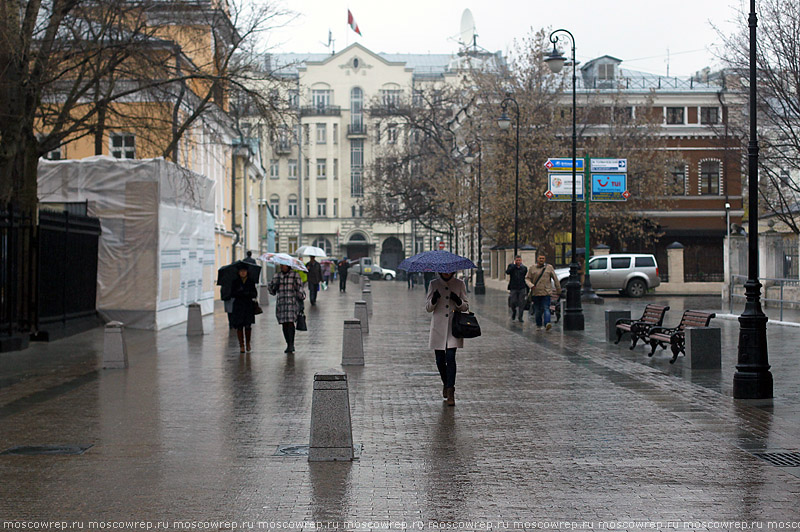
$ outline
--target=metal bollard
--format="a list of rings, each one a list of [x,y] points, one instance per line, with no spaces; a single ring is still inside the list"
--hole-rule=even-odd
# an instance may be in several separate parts
[[[188,305],[188,309],[186,336],[203,335],[204,333],[203,328],[201,308],[200,303],[192,303]]]
[[[352,461],[354,457],[353,452],[353,443],[347,377],[346,373],[333,369],[315,374],[312,398],[310,439],[308,461],[312,462],[333,461]]]
[[[106,324],[104,332],[103,369],[123,369],[128,367],[128,360],[126,342],[124,332],[124,324],[117,321],[113,321]]]
[[[362,289],[362,298],[367,304],[367,310],[370,317],[373,313],[373,303],[371,289],[367,288]]]
[[[344,325],[342,345],[342,365],[353,365],[362,366],[365,364],[364,357],[362,332],[361,327],[361,323],[359,319],[352,318],[344,320]]]
[[[360,320],[361,329],[362,333],[367,334],[369,333],[369,321],[367,307],[367,303],[362,300],[355,302],[354,317]]]

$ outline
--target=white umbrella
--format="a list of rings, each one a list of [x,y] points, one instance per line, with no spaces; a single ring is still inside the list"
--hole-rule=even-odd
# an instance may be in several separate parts
[[[327,256],[324,250],[318,247],[312,246],[302,246],[295,251],[298,256],[304,256],[325,257]]]
[[[275,264],[286,265],[294,269],[304,271],[308,271],[305,265],[297,258],[284,253],[265,253],[259,257],[259,260]]]

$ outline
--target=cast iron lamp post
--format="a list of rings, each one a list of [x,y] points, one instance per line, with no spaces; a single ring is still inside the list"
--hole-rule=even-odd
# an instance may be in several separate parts
[[[505,98],[501,103],[501,115],[497,122],[500,129],[505,131],[509,129],[511,121],[507,114],[507,107],[509,103],[513,103],[516,111],[516,138],[515,161],[515,197],[514,220],[514,257],[518,256],[518,212],[519,194],[518,190],[519,184],[519,120],[519,107],[517,102],[513,97],[511,93],[507,93]]]
[[[749,228],[748,235],[748,279],[744,285],[746,300],[745,308],[739,319],[740,326],[737,370],[733,378],[733,397],[740,399],[761,399],[773,397],[773,379],[769,370],[766,325],[768,319],[761,309],[760,300],[761,285],[758,280],[759,270],[758,227],[758,164],[759,150],[757,132],[757,102],[756,37],[757,21],[755,0],[751,0],[749,17],[750,43],[750,55],[749,62],[750,72],[749,85],[750,139],[748,145]]]
[[[478,193],[477,204],[478,226],[478,263],[476,271],[476,281],[473,290],[476,295],[485,294],[484,272],[482,266],[482,238],[481,215],[481,198],[482,192],[481,188],[482,184],[481,167],[481,150],[480,141],[478,141],[478,150],[477,154],[478,168]],[[475,161],[476,157],[475,153],[470,148],[467,154],[464,158],[465,162],[470,165]]]
[[[574,36],[567,29],[557,29],[550,34],[549,39],[553,46],[553,51],[545,57],[544,61],[548,64],[552,72],[557,73],[561,71],[566,61],[556,47],[559,37],[555,35],[560,32],[570,36],[572,47],[572,165],[572,177],[571,222],[572,235],[571,240],[571,261],[569,267],[570,273],[566,285],[566,307],[564,319],[564,330],[584,330],[584,317],[581,305],[580,284],[576,251],[577,230],[576,221],[577,212],[576,173],[576,146],[577,142],[576,117],[576,67],[575,44]],[[588,271],[588,259],[585,263]]]

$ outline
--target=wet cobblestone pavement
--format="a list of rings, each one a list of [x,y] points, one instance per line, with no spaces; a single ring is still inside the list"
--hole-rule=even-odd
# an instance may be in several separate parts
[[[0,520],[6,529],[56,520],[96,529],[134,529],[134,520],[161,530],[293,527],[312,531],[320,523],[349,530],[428,529],[565,529],[567,522],[616,529],[720,529],[725,521],[800,526],[800,467],[778,467],[755,455],[763,451],[800,451],[799,328],[770,325],[768,336],[776,399],[769,401],[734,401],[730,396],[738,339],[738,322],[718,319],[712,323],[722,328],[723,370],[692,372],[660,350],[649,359],[643,346],[632,350],[604,342],[603,308],[630,308],[636,316],[647,302],[670,303],[666,324],[677,323],[684,308],[719,311],[719,298],[606,298],[606,306],[586,306],[586,332],[564,334],[559,323],[550,332],[536,331],[526,313],[524,325],[509,319],[504,292],[492,290],[472,303],[484,333],[459,350],[455,408],[444,405],[432,353],[427,347],[428,321],[421,287],[409,292],[403,283],[373,282],[374,313],[364,343],[366,366],[347,367],[354,441],[364,446],[359,459],[351,463],[308,463],[305,456],[276,456],[279,445],[308,445],[313,375],[340,364],[343,318],[352,317],[357,285],[344,295],[333,289],[321,293],[316,307],[308,308],[309,333],[298,333],[296,355],[287,357],[272,303],[256,321],[253,354],[241,356],[221,310],[204,320],[206,335],[186,338],[184,325],[156,333],[128,330],[129,370],[97,370],[102,351],[103,329],[0,357],[0,451],[24,445],[92,445],[83,455],[0,456]]]

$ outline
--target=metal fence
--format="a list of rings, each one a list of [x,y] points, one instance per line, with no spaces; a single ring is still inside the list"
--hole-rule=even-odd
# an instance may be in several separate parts
[[[36,259],[34,240],[35,223],[32,214],[16,209],[12,204],[0,209],[0,334],[9,336],[30,331],[35,321],[35,288],[34,269],[28,266],[34,264]]]
[[[800,279],[776,278],[758,278],[762,286],[762,294],[760,300],[765,308],[770,307],[779,309],[780,321],[784,321],[784,311],[800,309]],[[729,313],[734,314],[734,305],[738,303],[737,310],[746,300],[744,289],[744,285],[748,278],[744,275],[731,275],[729,295]]]

